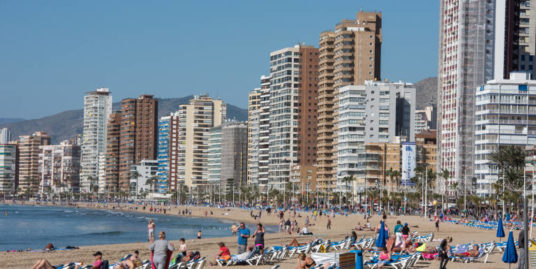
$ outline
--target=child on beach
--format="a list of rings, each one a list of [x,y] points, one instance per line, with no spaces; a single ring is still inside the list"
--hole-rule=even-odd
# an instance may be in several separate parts
[[[179,252],[181,252],[183,256],[185,256],[187,251],[187,246],[185,242],[185,239],[183,238],[182,237],[179,241]]]

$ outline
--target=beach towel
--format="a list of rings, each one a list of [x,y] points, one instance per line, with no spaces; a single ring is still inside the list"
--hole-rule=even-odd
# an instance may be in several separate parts
[[[169,268],[169,265],[171,260],[172,254],[173,252],[168,250],[167,253],[167,255],[166,264],[164,268]],[[154,265],[153,261],[154,251],[151,251],[150,259],[151,263],[151,267],[152,269],[156,269],[156,267]]]

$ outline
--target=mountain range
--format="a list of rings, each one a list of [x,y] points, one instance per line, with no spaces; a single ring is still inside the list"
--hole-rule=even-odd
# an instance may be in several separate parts
[[[27,120],[7,118],[5,121],[1,121],[4,117],[0,119],[0,128],[8,128],[13,138],[15,138],[21,135],[26,135],[31,134],[37,131],[46,131],[51,137],[51,143],[55,144],[67,139],[73,138],[82,133],[83,129],[83,109],[77,110],[69,110],[52,115],[37,119]],[[180,98],[159,98],[159,104],[158,117],[164,116],[178,109],[180,104],[188,104],[190,99],[194,96],[188,96]],[[247,121],[247,109],[240,108],[233,105],[227,104],[227,118],[242,121]],[[112,104],[113,110],[120,110],[120,101]]]
[[[77,110],[69,110],[52,115],[37,119],[27,120],[16,118],[0,118],[0,128],[7,127],[15,138],[21,135],[26,135],[38,131],[45,131],[50,135],[54,144],[66,139],[73,138],[82,133],[83,125],[83,109]],[[416,88],[417,109],[423,109],[425,106],[437,104],[437,77],[430,77],[414,83]],[[193,96],[188,96],[180,98],[159,98],[159,117],[167,115],[171,112],[176,111],[181,104],[187,104]],[[233,105],[227,104],[227,118],[246,122],[248,115],[247,109],[240,108]],[[113,110],[120,110],[120,101],[113,104]]]

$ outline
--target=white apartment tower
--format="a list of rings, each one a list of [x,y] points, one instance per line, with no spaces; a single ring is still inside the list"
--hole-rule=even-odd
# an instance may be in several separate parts
[[[248,184],[258,185],[261,192],[265,192],[268,181],[269,156],[270,122],[270,81],[271,77],[262,75],[261,78],[261,88],[254,89],[249,95],[248,112]]]
[[[440,0],[440,9],[439,49],[438,72],[438,138],[439,142],[438,159],[438,171],[445,169],[451,173],[451,179],[447,181],[448,186],[463,179],[470,179],[473,174],[474,101],[475,97],[474,89],[493,77],[493,54],[495,1],[471,0]]]
[[[108,88],[100,88],[94,91],[87,93],[84,98],[84,112],[83,133],[81,149],[81,161],[80,192],[89,192],[92,185],[98,185],[99,179],[100,163],[99,159],[101,155],[106,152],[107,126],[108,120],[112,110],[112,97]]]

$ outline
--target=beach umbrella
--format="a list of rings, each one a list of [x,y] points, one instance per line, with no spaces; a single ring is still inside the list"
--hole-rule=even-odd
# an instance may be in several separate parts
[[[504,231],[502,218],[499,218],[498,223],[497,231],[496,236],[497,237],[501,238],[505,237],[505,235]]]
[[[385,247],[386,246],[385,229],[384,223],[382,220],[381,223],[380,229],[378,233],[378,237],[376,241],[376,246],[379,248]]]
[[[517,263],[518,258],[515,245],[515,241],[514,240],[512,231],[510,231],[507,243],[506,248],[503,255],[502,260],[504,263],[508,263],[510,268],[510,264],[515,263]]]

